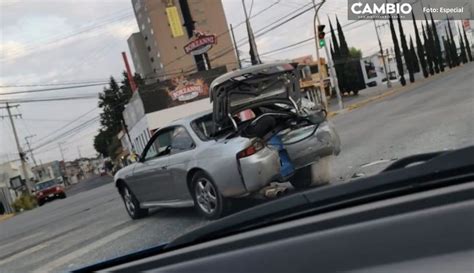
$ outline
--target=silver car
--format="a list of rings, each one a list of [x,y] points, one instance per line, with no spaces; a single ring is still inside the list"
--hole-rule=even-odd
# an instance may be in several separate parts
[[[150,207],[180,207],[195,206],[199,213],[210,219],[218,218],[224,215],[233,199],[252,195],[273,182],[290,182],[296,188],[305,188],[315,184],[328,182],[328,176],[320,174],[321,166],[327,164],[327,158],[340,153],[340,140],[334,129],[326,119],[325,112],[301,97],[298,66],[287,63],[259,65],[228,73],[214,80],[210,87],[213,111],[192,116],[175,121],[155,133],[146,146],[138,162],[121,169],[115,176],[116,185],[123,198],[127,212],[134,219],[146,216]]]

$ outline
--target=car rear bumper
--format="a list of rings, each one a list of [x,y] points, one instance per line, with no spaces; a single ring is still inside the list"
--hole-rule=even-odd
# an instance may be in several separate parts
[[[255,154],[251,156],[240,159],[240,169],[241,173],[247,192],[254,192],[259,190],[270,183],[279,176],[280,172],[280,161],[279,157],[278,152],[266,147]]]
[[[341,144],[339,136],[332,125],[327,121],[320,124],[315,134],[308,138],[290,145],[284,145],[296,170],[297,169],[310,165],[323,157],[331,155],[338,155],[341,150]],[[294,142],[291,138],[284,141],[284,142],[289,143]],[[313,130],[314,127],[311,127],[306,130]]]

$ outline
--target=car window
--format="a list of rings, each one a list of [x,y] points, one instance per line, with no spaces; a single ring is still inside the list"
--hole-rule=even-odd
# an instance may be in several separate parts
[[[179,152],[188,150],[193,148],[194,146],[194,142],[192,138],[184,127],[179,126],[175,128],[173,132],[172,139],[171,152],[173,153],[177,153]]]
[[[35,186],[36,190],[41,190],[54,186],[56,184],[54,180],[52,180],[45,182],[36,184]]]
[[[171,138],[173,133],[173,129],[169,129],[156,133],[158,134],[154,139],[152,144],[148,149],[144,157],[145,161],[154,158],[169,154],[170,153],[171,145]]]

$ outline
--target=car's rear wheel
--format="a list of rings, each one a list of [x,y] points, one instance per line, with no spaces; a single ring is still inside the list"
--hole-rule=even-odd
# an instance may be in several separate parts
[[[150,210],[141,208],[138,201],[134,195],[127,186],[123,185],[122,185],[120,189],[120,192],[126,208],[127,212],[132,219],[139,219],[147,216],[149,211]]]
[[[227,205],[228,201],[221,195],[217,188],[215,184],[210,177],[203,172],[198,172],[193,176],[192,183],[192,193],[194,200],[196,208],[201,215],[208,219],[215,219],[219,218],[223,216],[227,210]]]

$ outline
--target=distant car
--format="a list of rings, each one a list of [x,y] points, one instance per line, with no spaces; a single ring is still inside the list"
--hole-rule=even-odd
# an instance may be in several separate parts
[[[51,179],[53,180],[50,180],[38,183],[35,186],[35,194],[37,201],[38,205],[41,206],[45,203],[52,200],[59,198],[63,199],[66,198],[66,194],[64,190],[64,187],[60,185],[56,179]]]
[[[283,182],[290,181],[295,188],[306,188],[316,184],[328,183],[327,168],[329,156],[340,154],[340,138],[332,126],[326,119],[325,111],[301,97],[298,68],[288,63],[259,65],[226,74],[214,80],[210,87],[213,104],[213,111],[177,120],[157,131],[147,144],[138,162],[128,166],[117,172],[114,178],[119,192],[122,196],[127,211],[133,220],[146,216],[150,207],[179,207],[194,206],[206,218],[213,219],[222,217],[232,199],[248,196],[258,192],[273,182]]]

